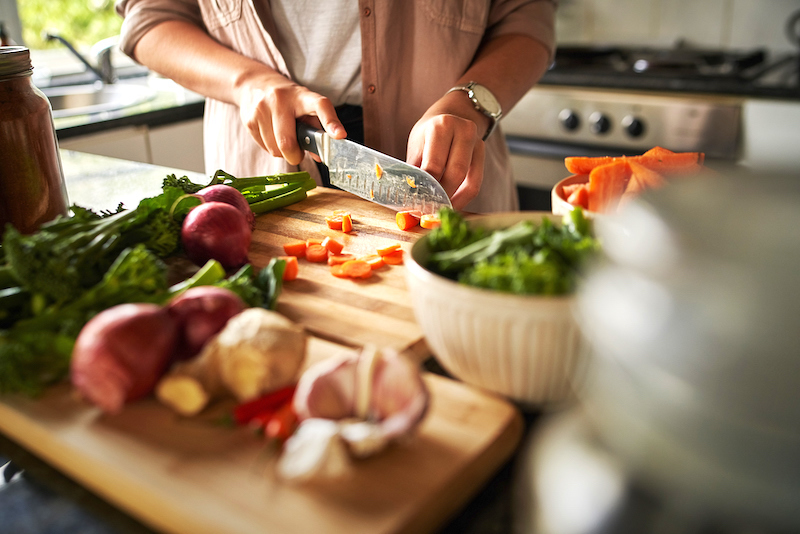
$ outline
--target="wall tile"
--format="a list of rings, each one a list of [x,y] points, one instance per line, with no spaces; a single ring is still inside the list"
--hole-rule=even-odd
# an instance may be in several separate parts
[[[655,8],[658,0],[594,0],[593,38],[598,43],[644,45],[651,43],[657,26],[657,21]]]
[[[796,45],[792,45],[786,36],[785,30],[786,22],[792,13],[800,10],[800,0],[734,0],[731,26],[730,41],[727,45],[732,48],[749,48],[762,46],[777,51],[794,51],[798,49]]]
[[[727,28],[730,22],[731,0],[660,0],[658,11],[658,28],[653,43],[662,46],[672,46],[683,39],[688,45],[700,47],[720,47],[727,34]]]

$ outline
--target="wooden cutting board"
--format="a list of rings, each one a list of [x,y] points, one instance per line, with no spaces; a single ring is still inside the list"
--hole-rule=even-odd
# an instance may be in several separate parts
[[[521,438],[522,422],[518,411],[505,401],[443,377],[425,375],[432,398],[431,408],[417,434],[406,442],[396,444],[375,457],[354,463],[350,477],[336,483],[296,487],[280,481],[273,473],[274,460],[264,455],[264,441],[246,429],[222,427],[211,423],[209,418],[181,419],[151,399],[131,404],[118,416],[106,416],[74,398],[68,385],[55,387],[38,401],[14,396],[0,397],[0,431],[92,491],[156,530],[172,533],[219,534],[278,532],[285,533],[415,533],[435,531],[453,512],[457,511],[512,453]],[[315,338],[309,344],[309,357],[312,362],[349,349]]]
[[[375,271],[371,278],[363,280],[340,279],[331,275],[327,264],[313,263],[302,258],[300,262],[299,278],[284,285],[277,310],[291,319],[304,325],[316,336],[349,346],[362,346],[368,343],[420,354],[427,353],[422,332],[415,319],[405,280],[404,266],[387,266]],[[272,257],[284,254],[282,245],[289,242],[314,238],[323,239],[329,236],[344,244],[344,252],[359,255],[374,254],[378,248],[397,243],[409,254],[413,243],[424,230],[401,231],[396,224],[394,211],[339,190],[317,188],[309,193],[309,198],[292,206],[257,217],[249,258],[255,267],[264,267]],[[348,234],[327,228],[324,217],[332,214],[333,210],[349,210],[354,220],[354,230]]]

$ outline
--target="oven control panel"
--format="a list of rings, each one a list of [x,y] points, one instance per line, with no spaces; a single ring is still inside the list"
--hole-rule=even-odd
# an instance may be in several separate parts
[[[540,85],[530,91],[501,122],[505,135],[553,143],[566,143],[600,148],[605,147],[620,149],[632,152],[643,152],[654,146],[661,146],[676,151],[700,151],[713,158],[735,161],[739,156],[741,141],[741,119],[743,102],[740,98],[715,95],[637,92],[624,90],[580,88],[561,86]]]

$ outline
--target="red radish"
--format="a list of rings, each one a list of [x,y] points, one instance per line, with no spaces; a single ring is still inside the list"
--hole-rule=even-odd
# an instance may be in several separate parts
[[[195,193],[202,198],[204,202],[210,202],[214,201],[221,202],[232,205],[242,212],[251,230],[255,227],[255,217],[246,199],[243,194],[232,186],[221,184],[218,184],[206,187]]]
[[[181,237],[184,248],[189,259],[198,265],[203,265],[212,258],[218,261],[227,269],[231,269],[240,267],[248,262],[248,250],[250,245],[252,232],[244,216],[238,209],[229,204],[214,201],[201,204],[190,211],[183,222]]]
[[[164,307],[153,304],[137,303],[118,305],[104,310],[87,322],[79,334],[73,350],[71,364],[71,381],[82,396],[108,413],[118,413],[126,402],[134,401],[150,393],[163,373],[175,350],[177,339],[177,326]]]
[[[214,286],[200,286],[189,289],[173,299],[167,306],[167,310],[177,324],[179,332],[179,341],[175,359],[180,360],[191,358],[199,352],[209,339],[219,332],[225,325],[229,319],[245,309],[246,305],[238,295],[227,289]]]

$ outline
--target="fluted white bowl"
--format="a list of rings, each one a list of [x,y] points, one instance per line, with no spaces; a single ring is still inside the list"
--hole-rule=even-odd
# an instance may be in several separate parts
[[[520,403],[537,405],[567,402],[573,398],[572,383],[588,348],[573,315],[574,296],[520,296],[461,284],[432,272],[425,268],[430,253],[427,239],[424,235],[414,245],[406,265],[407,283],[416,317],[424,333],[429,347],[440,364],[448,373],[467,383],[505,396]],[[560,219],[549,213],[519,212],[476,216],[469,218],[470,223],[494,229],[508,227],[521,220],[541,221],[542,217],[548,217],[558,224]]]

